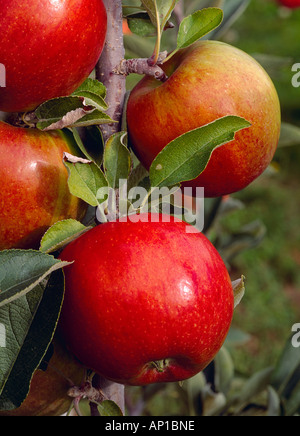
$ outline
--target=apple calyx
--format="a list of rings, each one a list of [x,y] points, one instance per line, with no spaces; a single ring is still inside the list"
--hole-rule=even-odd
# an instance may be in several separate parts
[[[153,361],[150,363],[150,367],[154,368],[157,372],[162,373],[163,373],[165,369],[169,366],[170,362],[170,359],[163,359],[161,360]]]

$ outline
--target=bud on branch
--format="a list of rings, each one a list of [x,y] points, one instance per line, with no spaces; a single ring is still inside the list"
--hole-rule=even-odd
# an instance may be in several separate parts
[[[122,60],[120,63],[113,71],[116,74],[127,76],[133,73],[141,75],[147,75],[153,77],[158,80],[164,82],[168,79],[167,75],[160,66],[166,58],[168,54],[167,52],[162,52],[159,56],[157,63],[153,66],[150,59],[134,59]]]

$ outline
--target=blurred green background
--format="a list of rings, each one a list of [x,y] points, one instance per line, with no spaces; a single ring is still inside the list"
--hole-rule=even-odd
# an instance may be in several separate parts
[[[300,321],[300,182],[300,144],[295,140],[287,147],[279,148],[274,160],[276,164],[274,172],[269,171],[252,185],[234,197],[244,201],[245,209],[230,214],[221,224],[225,232],[237,232],[243,224],[259,219],[264,223],[266,230],[265,238],[257,248],[246,251],[236,257],[232,263],[232,272],[246,275],[246,295],[235,315],[234,325],[250,333],[250,340],[245,344],[232,350],[236,368],[242,373],[248,374],[274,363],[280,354],[283,345],[289,336],[293,324]],[[283,121],[300,126],[300,88],[294,88],[291,82],[294,74],[291,70],[293,64],[300,62],[300,9],[292,11],[280,7],[272,0],[252,0],[248,8],[222,39],[244,50],[261,61],[273,79],[281,100]]]

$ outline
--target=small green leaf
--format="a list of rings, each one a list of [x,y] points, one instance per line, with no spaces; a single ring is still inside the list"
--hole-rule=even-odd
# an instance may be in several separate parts
[[[206,8],[208,9],[203,9],[194,13],[183,20],[180,26],[177,43],[177,49],[185,48],[192,44],[219,26],[223,19],[223,11],[218,8]]]
[[[0,410],[11,410],[19,407],[27,396],[32,376],[35,371],[39,366],[53,338],[60,312],[62,304],[64,292],[64,276],[61,269],[52,274],[45,289],[40,285],[26,295],[11,303],[5,306],[0,308],[0,323],[5,326],[6,334],[6,347],[0,347]]]
[[[266,234],[266,227],[264,223],[260,220],[256,220],[240,228],[238,232],[230,235],[223,244],[219,246],[219,251],[222,257],[226,262],[230,262],[235,257],[241,253],[252,248],[256,247],[261,243],[264,238]]]
[[[84,129],[84,143],[81,138],[77,129],[76,128],[68,129],[72,132],[75,142],[79,149],[88,160],[93,161],[97,166],[101,167],[103,159],[103,149],[104,147],[103,142],[103,137],[100,128],[95,125]]]
[[[245,277],[243,276],[239,279],[233,282],[232,284],[234,295],[234,307],[236,308],[241,302],[245,294]]]
[[[214,365],[215,371],[214,378],[214,382],[217,392],[227,393],[229,389],[235,374],[234,363],[230,354],[226,348],[223,346],[217,355],[214,360]]]
[[[103,173],[99,167],[92,162],[81,162],[75,158],[74,162],[70,162],[67,156],[64,162],[69,172],[68,185],[71,193],[79,198],[83,200],[90,205],[94,207],[100,206],[97,198],[97,194],[99,189],[108,186],[108,183]]]
[[[77,221],[73,219],[70,219],[62,221],[56,223],[46,232],[41,241],[40,251],[44,253],[50,253],[55,251],[70,243],[73,240],[77,238],[81,235],[87,231],[91,229],[91,227],[87,227]]]
[[[88,101],[82,96],[77,96],[61,97],[49,100],[42,104],[36,109],[35,114],[39,121],[37,124],[37,128],[47,131],[49,130],[62,129],[68,127],[72,127],[87,126],[95,124],[101,124],[113,122],[109,116],[103,112],[100,101],[93,101],[90,93]]]
[[[159,57],[161,44],[162,33],[171,15],[178,0],[141,0],[142,4],[145,8],[149,15],[151,21],[157,30],[157,35],[156,42],[153,54],[150,61],[154,63],[153,64],[157,63]]]
[[[80,94],[77,94],[78,96],[83,97],[84,97],[84,105],[87,106],[93,106],[97,109],[102,110],[106,110],[108,109],[108,105],[106,103],[103,98],[96,95],[89,91],[81,91]],[[75,95],[77,95],[76,94],[72,94]]]
[[[156,34],[156,28],[151,21],[148,14],[141,12],[143,13],[138,13],[127,16],[128,25],[131,31],[137,35],[142,37],[155,36]]]
[[[274,417],[280,416],[281,412],[281,403],[280,398],[278,394],[272,386],[268,386],[268,416],[271,417],[271,416]]]
[[[93,110],[86,112],[83,116],[79,118],[75,121],[70,124],[65,125],[64,127],[72,126],[73,127],[85,127],[95,125],[106,124],[115,123],[115,121],[111,119],[108,115],[101,111],[97,109],[93,109]]]
[[[225,344],[229,347],[241,346],[245,346],[251,339],[251,336],[247,333],[239,329],[232,327],[231,328],[227,336]]]
[[[101,416],[123,416],[123,414],[121,410],[117,404],[112,401],[108,400],[106,400],[99,404],[98,405],[98,409]]]
[[[169,19],[178,0],[140,0],[148,13],[151,20],[154,26],[163,29],[168,20]]]
[[[66,266],[69,263],[58,260],[53,257],[38,251],[28,250],[5,250],[0,253],[0,308],[24,296],[38,285],[53,272]]]
[[[68,97],[64,97],[56,98],[49,100],[45,102],[36,109],[35,114],[39,121],[37,124],[37,128],[44,130],[57,129],[70,126],[75,122],[86,114],[86,111],[83,104],[83,98],[75,96],[70,96]],[[88,110],[94,109],[93,107]]]
[[[291,385],[291,381],[297,373],[299,377],[300,367],[300,349],[293,346],[292,342],[292,338],[289,338],[280,357],[275,369],[272,379],[272,386],[278,391],[282,393],[286,393],[289,386],[295,387],[295,383]],[[291,392],[288,393],[290,396]]]
[[[234,413],[236,414],[242,411],[245,406],[250,402],[252,398],[264,391],[270,383],[272,375],[274,368],[272,367],[268,367],[256,373],[248,379],[240,391],[236,399],[236,407]]]
[[[300,145],[300,128],[297,126],[287,123],[283,122],[281,128],[281,133],[278,147],[280,148],[285,147],[297,145]]]
[[[141,163],[139,163],[131,172],[128,179],[128,191],[132,188],[139,186],[141,182],[147,178],[149,179],[149,173]],[[149,182],[149,184],[149,190],[151,187]]]
[[[77,96],[82,96],[82,93],[87,92],[91,93],[95,95],[104,99],[105,99],[106,95],[106,89],[104,85],[100,82],[99,81],[94,79],[89,78],[84,81],[82,85],[81,85],[74,91],[72,95]]]
[[[220,146],[225,144],[233,140],[236,132],[245,128],[250,127],[250,123],[242,118],[234,116],[227,116],[207,125],[191,131],[179,137],[167,145],[158,155],[153,162],[150,169],[150,176],[152,187],[173,186],[184,181],[192,180],[199,176],[205,169],[209,161],[214,150]]]
[[[110,187],[115,188],[119,188],[119,181],[123,179],[127,180],[130,172],[131,166],[131,156],[126,144],[127,142],[127,132],[120,132],[116,134],[111,136],[107,142],[105,147],[104,156],[104,164],[105,174],[108,181]]]

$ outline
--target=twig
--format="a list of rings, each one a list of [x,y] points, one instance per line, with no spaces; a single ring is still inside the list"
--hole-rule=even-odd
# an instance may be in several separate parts
[[[114,73],[117,74],[127,76],[132,73],[151,76],[160,81],[165,82],[168,78],[166,74],[160,66],[166,58],[168,54],[166,51],[160,54],[156,65],[151,65],[148,59],[129,59],[127,60],[123,59],[118,66],[114,69]]]
[[[107,92],[107,102],[109,106],[107,113],[112,119],[118,122],[118,123],[113,124],[102,125],[101,128],[105,141],[113,134],[120,130],[120,125],[118,124],[121,121],[123,109],[124,99],[126,91],[126,77],[121,75],[117,75],[113,72],[116,67],[125,58],[125,51],[123,39],[123,35],[122,22],[123,18],[122,11],[122,0],[103,0],[107,11],[108,19],[108,28],[106,42],[102,55],[96,69],[96,78],[106,86]]]

